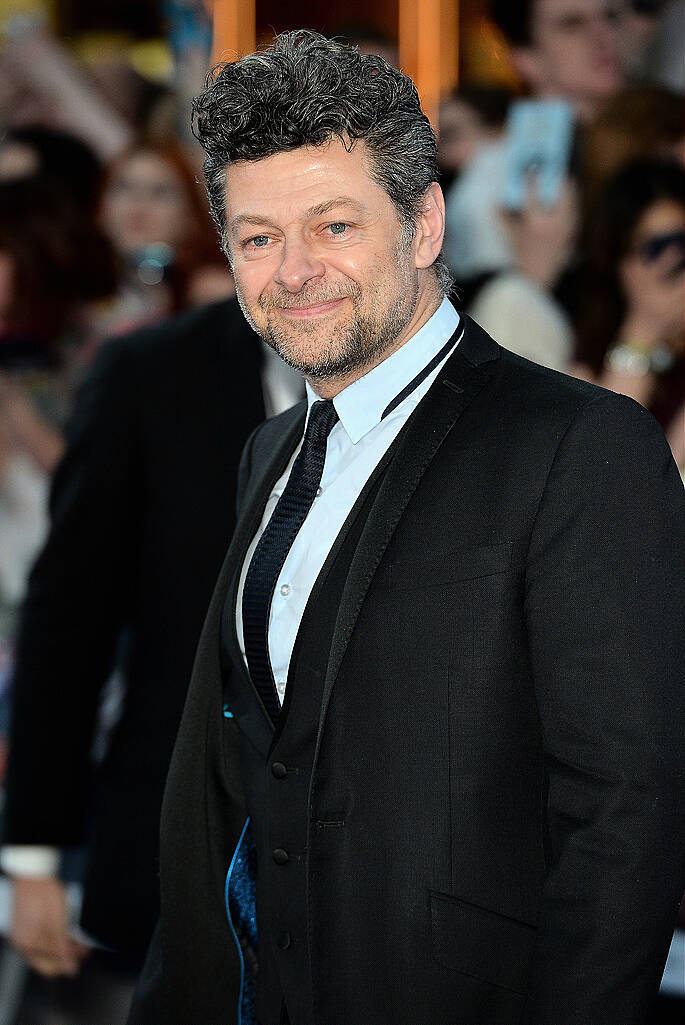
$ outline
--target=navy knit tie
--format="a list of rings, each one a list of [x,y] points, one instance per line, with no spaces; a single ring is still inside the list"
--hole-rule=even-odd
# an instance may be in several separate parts
[[[312,405],[301,449],[296,459],[285,488],[267,525],[254,551],[245,580],[242,603],[244,641],[246,657],[251,678],[272,721],[276,722],[280,713],[280,703],[274,681],[268,646],[268,630],[270,609],[275,586],[289,551],[316,497],[324,466],[328,436],[339,417],[331,400],[319,400]]]

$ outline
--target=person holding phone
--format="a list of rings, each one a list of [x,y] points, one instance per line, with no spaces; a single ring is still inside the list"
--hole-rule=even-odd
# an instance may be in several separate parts
[[[620,56],[621,32],[620,7],[611,0],[490,0],[489,17],[501,34],[511,64],[529,96],[526,102],[528,118],[512,110],[511,128],[518,139],[545,139],[545,162],[539,179],[554,186],[549,192],[544,188],[542,198],[550,209],[559,196],[571,143],[571,129],[590,124],[597,115],[602,104],[622,88],[624,77]],[[517,251],[500,216],[501,205],[512,206],[508,199],[511,165],[509,140],[482,147],[447,198],[446,258],[466,299],[474,298],[478,289],[496,272],[517,266]],[[520,179],[516,187],[519,207],[523,202],[524,192]]]
[[[580,215],[578,185],[570,170],[574,130],[572,107],[564,101],[517,100],[510,108],[503,148],[504,168],[496,213],[499,230],[504,230],[512,252],[511,264],[481,283],[467,308],[478,324],[517,354],[555,370],[566,371],[573,348],[573,329],[568,316],[554,296],[554,288],[571,261],[574,252]]]

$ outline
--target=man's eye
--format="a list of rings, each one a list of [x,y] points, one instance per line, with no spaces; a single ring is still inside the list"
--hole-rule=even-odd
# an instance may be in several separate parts
[[[331,233],[337,235],[343,234],[348,229],[349,225],[343,222],[334,222],[328,226]]]
[[[248,240],[246,244],[249,245],[254,245],[255,247],[262,248],[266,246],[269,241],[269,237],[264,235],[258,235]]]

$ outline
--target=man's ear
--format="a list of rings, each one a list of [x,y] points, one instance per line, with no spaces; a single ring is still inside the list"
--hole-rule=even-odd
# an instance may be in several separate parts
[[[415,267],[420,268],[426,268],[432,265],[441,252],[445,228],[445,201],[440,186],[434,181],[423,195],[416,223],[416,229],[414,237]]]

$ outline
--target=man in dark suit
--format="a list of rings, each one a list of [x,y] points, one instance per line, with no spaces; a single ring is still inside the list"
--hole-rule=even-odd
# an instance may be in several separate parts
[[[129,1021],[135,1025],[282,1025],[644,1025],[659,982],[683,884],[684,830],[681,640],[683,488],[661,432],[646,410],[628,400],[544,369],[507,352],[449,304],[440,256],[445,206],[435,179],[435,139],[410,80],[381,61],[309,32],[279,36],[268,50],[226,66],[196,103],[209,195],[232,262],[243,311],[265,339],[307,378],[307,402],[256,430],[244,450],[239,487],[240,519],[205,622],[161,816],[161,922]]]
[[[143,956],[158,914],[158,822],[164,783],[204,614],[235,522],[235,477],[244,440],[264,416],[260,343],[243,318],[235,299],[186,313],[166,323],[105,344],[82,388],[68,430],[67,449],[51,489],[51,533],[32,573],[18,640],[4,837],[3,866],[16,877],[13,939],[36,969],[50,975],[74,972],[82,949],[67,938],[63,885],[54,874],[59,850],[89,842],[81,926],[90,937],[135,959]],[[98,707],[107,678],[118,662],[125,684],[121,714],[95,781],[91,759]]]

